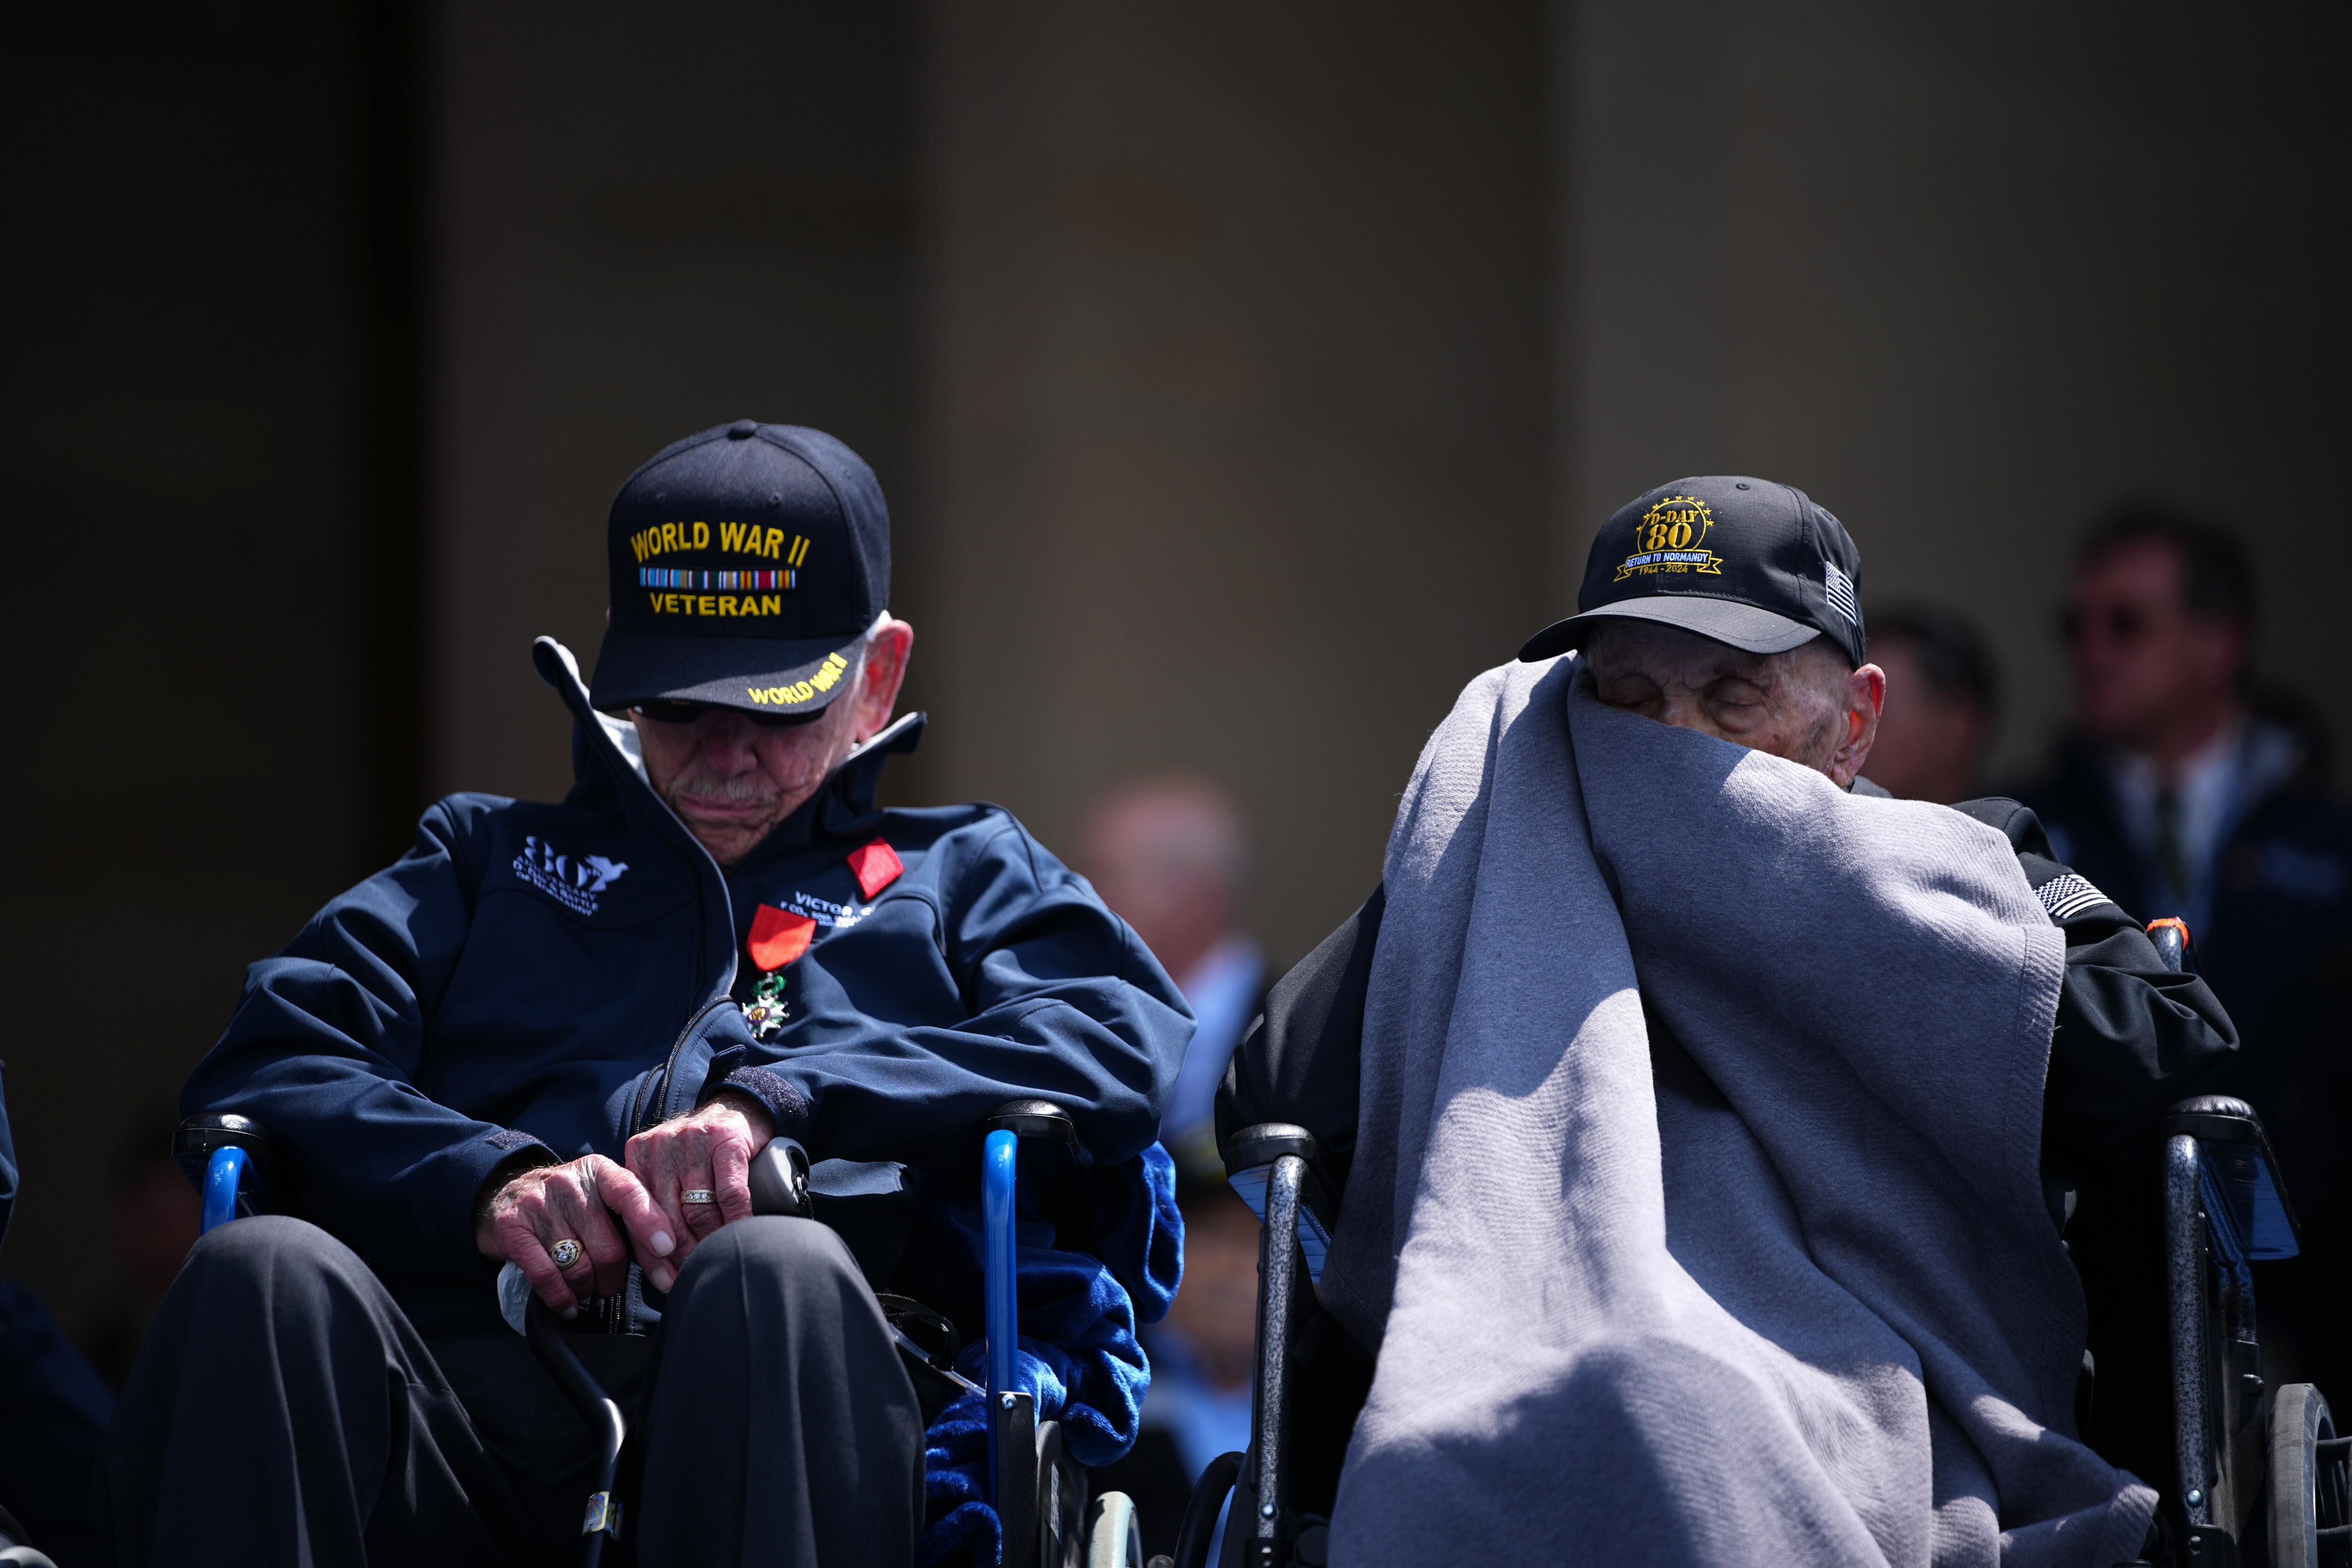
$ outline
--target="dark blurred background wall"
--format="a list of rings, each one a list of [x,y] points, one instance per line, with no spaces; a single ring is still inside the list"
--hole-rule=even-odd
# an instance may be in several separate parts
[[[418,369],[433,333],[418,314],[408,18],[379,7],[257,3],[196,9],[134,3],[10,12],[0,58],[0,133],[7,181],[0,232],[6,302],[0,446],[16,591],[5,624],[19,719],[0,791],[7,837],[1,1052],[26,1183],[5,1265],[48,1291],[68,1322],[90,1330],[126,1285],[117,1236],[122,1145],[208,1046],[235,1002],[244,963],[281,945],[321,900],[396,850],[419,797],[424,616],[416,533]]]
[[[122,1138],[218,1031],[245,962],[276,948],[327,895],[391,855],[430,795],[457,786],[551,795],[569,777],[563,721],[526,660],[541,631],[593,658],[602,616],[602,517],[618,481],[668,438],[745,415],[831,427],[875,462],[898,517],[898,608],[921,630],[910,697],[937,721],[897,795],[1002,799],[1060,843],[1101,786],[1167,766],[1209,774],[1241,795],[1261,847],[1254,923],[1279,963],[1297,955],[1368,890],[1404,772],[1455,689],[1570,600],[1593,524],[1638,489],[1686,472],[1750,468],[1803,486],[1848,521],[1866,554],[1865,594],[1932,593],[1992,630],[2014,700],[2003,757],[2035,754],[2063,703],[2052,620],[2075,524],[2117,489],[2153,489],[2225,509],[2252,532],[2273,610],[2266,660],[2352,725],[2331,642],[2351,548],[2329,477],[2346,429],[2347,122],[2336,14],[2314,5],[1876,7],[1840,0],[1312,6],[481,6],[244,2],[199,13],[133,3],[90,16],[12,13],[5,28],[5,445],[20,586],[7,628],[21,732],[6,778],[7,1082],[28,1180],[5,1262],[87,1329],[121,1292],[111,1173]]]
[[[2347,500],[2326,479],[2346,443],[2352,311],[2341,259],[2352,230],[2352,105],[2341,7],[2270,4],[1879,5],[1858,0],[1663,0],[1567,6],[1559,105],[1568,252],[1552,279],[1561,328],[1561,538],[1581,545],[1608,508],[1684,472],[1758,471],[1801,487],[1846,521],[1864,552],[1865,602],[1923,595],[1961,606],[1986,626],[2005,664],[2011,710],[1998,754],[2007,772],[2041,752],[2066,700],[2055,626],[2073,539],[2088,510],[2129,489],[2215,508],[2249,531],[2269,605],[2266,667],[2299,676],[2343,734],[2352,723],[2352,691],[2336,674],[2339,595],[2352,561]]]
[[[1552,564],[1544,500],[1542,11],[1522,0],[1466,0],[1442,12],[1403,5],[1116,6],[1025,2],[939,10],[928,49],[923,519],[908,564],[932,617],[917,647],[935,719],[928,784],[1010,804],[1052,845],[1069,842],[1084,802],[1121,778],[1173,766],[1206,773],[1233,788],[1257,827],[1255,925],[1284,961],[1303,953],[1371,889],[1395,802],[1420,743],[1469,672],[1505,658],[1544,610]]]
[[[601,638],[605,590],[603,523],[612,495],[631,469],[674,438],[740,417],[818,426],[842,437],[872,463],[902,521],[901,556],[920,551],[914,445],[919,29],[914,6],[703,5],[665,10],[593,3],[446,7],[434,30],[432,262],[438,315],[431,458],[428,772],[435,793],[461,788],[551,797],[570,784],[569,721],[528,658],[535,635],[557,635],[589,666]]]

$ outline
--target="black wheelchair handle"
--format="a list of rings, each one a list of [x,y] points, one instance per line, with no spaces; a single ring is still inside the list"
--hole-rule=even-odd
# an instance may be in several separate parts
[[[2176,917],[2165,917],[2149,921],[2145,930],[2165,968],[2176,973],[2189,969],[2191,946],[2189,929],[2185,921]]]
[[[2258,1170],[2275,1197],[2290,1234],[2299,1241],[2301,1228],[2285,1187],[2282,1168],[2257,1113],[2243,1100],[2220,1095],[2198,1096],[2174,1104],[2164,1119],[2163,1131],[2168,1137],[2186,1135],[2219,1152],[2221,1146],[2233,1147],[2238,1152],[2222,1159],[2249,1170]]]
[[[2266,1138],[2258,1116],[2247,1102],[2230,1096],[2210,1095],[2191,1098],[2175,1104],[2165,1118],[2165,1131],[2168,1133],[2183,1133],[2215,1142],[2265,1144]]]
[[[1312,1166],[1317,1163],[1317,1142],[1304,1127],[1285,1123],[1259,1123],[1239,1130],[1222,1146],[1221,1158],[1226,1172],[1242,1172],[1267,1165],[1284,1155],[1296,1155]]]
[[[986,1131],[1008,1131],[1022,1138],[1038,1137],[1064,1144],[1076,1143],[1075,1123],[1067,1111],[1052,1101],[1041,1099],[1018,1099],[1001,1103],[984,1123]]]
[[[809,1190],[809,1159],[803,1147],[793,1139],[778,1137],[751,1160],[748,1183],[754,1214],[810,1217],[812,1211]]]
[[[243,1149],[255,1173],[267,1180],[274,1144],[268,1129],[255,1120],[233,1113],[208,1113],[183,1119],[175,1131],[171,1151],[174,1157],[199,1175],[205,1162],[219,1149],[233,1147]]]

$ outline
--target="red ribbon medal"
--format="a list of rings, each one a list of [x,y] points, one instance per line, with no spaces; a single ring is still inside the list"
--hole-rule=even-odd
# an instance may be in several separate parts
[[[763,973],[780,970],[802,956],[811,944],[816,925],[811,917],[762,904],[756,910],[747,942],[747,952]]]
[[[806,952],[817,926],[812,918],[763,904],[757,908],[745,948],[755,964],[764,973],[743,1013],[755,1038],[766,1044],[781,1036],[786,1012],[784,968]]]
[[[871,900],[903,873],[903,863],[887,841],[878,838],[853,851],[845,858],[865,898]]]

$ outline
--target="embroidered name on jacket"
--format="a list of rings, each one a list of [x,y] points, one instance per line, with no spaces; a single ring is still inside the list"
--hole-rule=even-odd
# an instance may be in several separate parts
[[[820,927],[847,929],[872,913],[874,906],[837,903],[805,892],[794,891],[792,895],[793,910],[814,921]]]
[[[582,916],[593,916],[599,908],[599,896],[627,871],[627,865],[599,855],[573,856],[559,852],[534,835],[526,836],[523,850],[511,862],[513,871],[520,879]]]

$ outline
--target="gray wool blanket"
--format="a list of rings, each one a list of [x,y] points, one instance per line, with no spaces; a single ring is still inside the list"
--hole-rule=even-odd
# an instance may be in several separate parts
[[[1359,1144],[1322,1297],[1379,1361],[1336,1502],[1331,1560],[1343,1565],[1569,1562],[1599,1563],[2118,1564],[2137,1554],[2156,1495],[2076,1441],[2071,1408],[2084,1337],[2081,1292],[2042,1202],[2037,1170],[2042,1096],[2063,948],[2000,834],[1941,806],[1847,795],[1812,770],[1599,704],[1572,658],[1495,669],[1473,681],[1423,752],[1393,830],[1364,1032]]]

